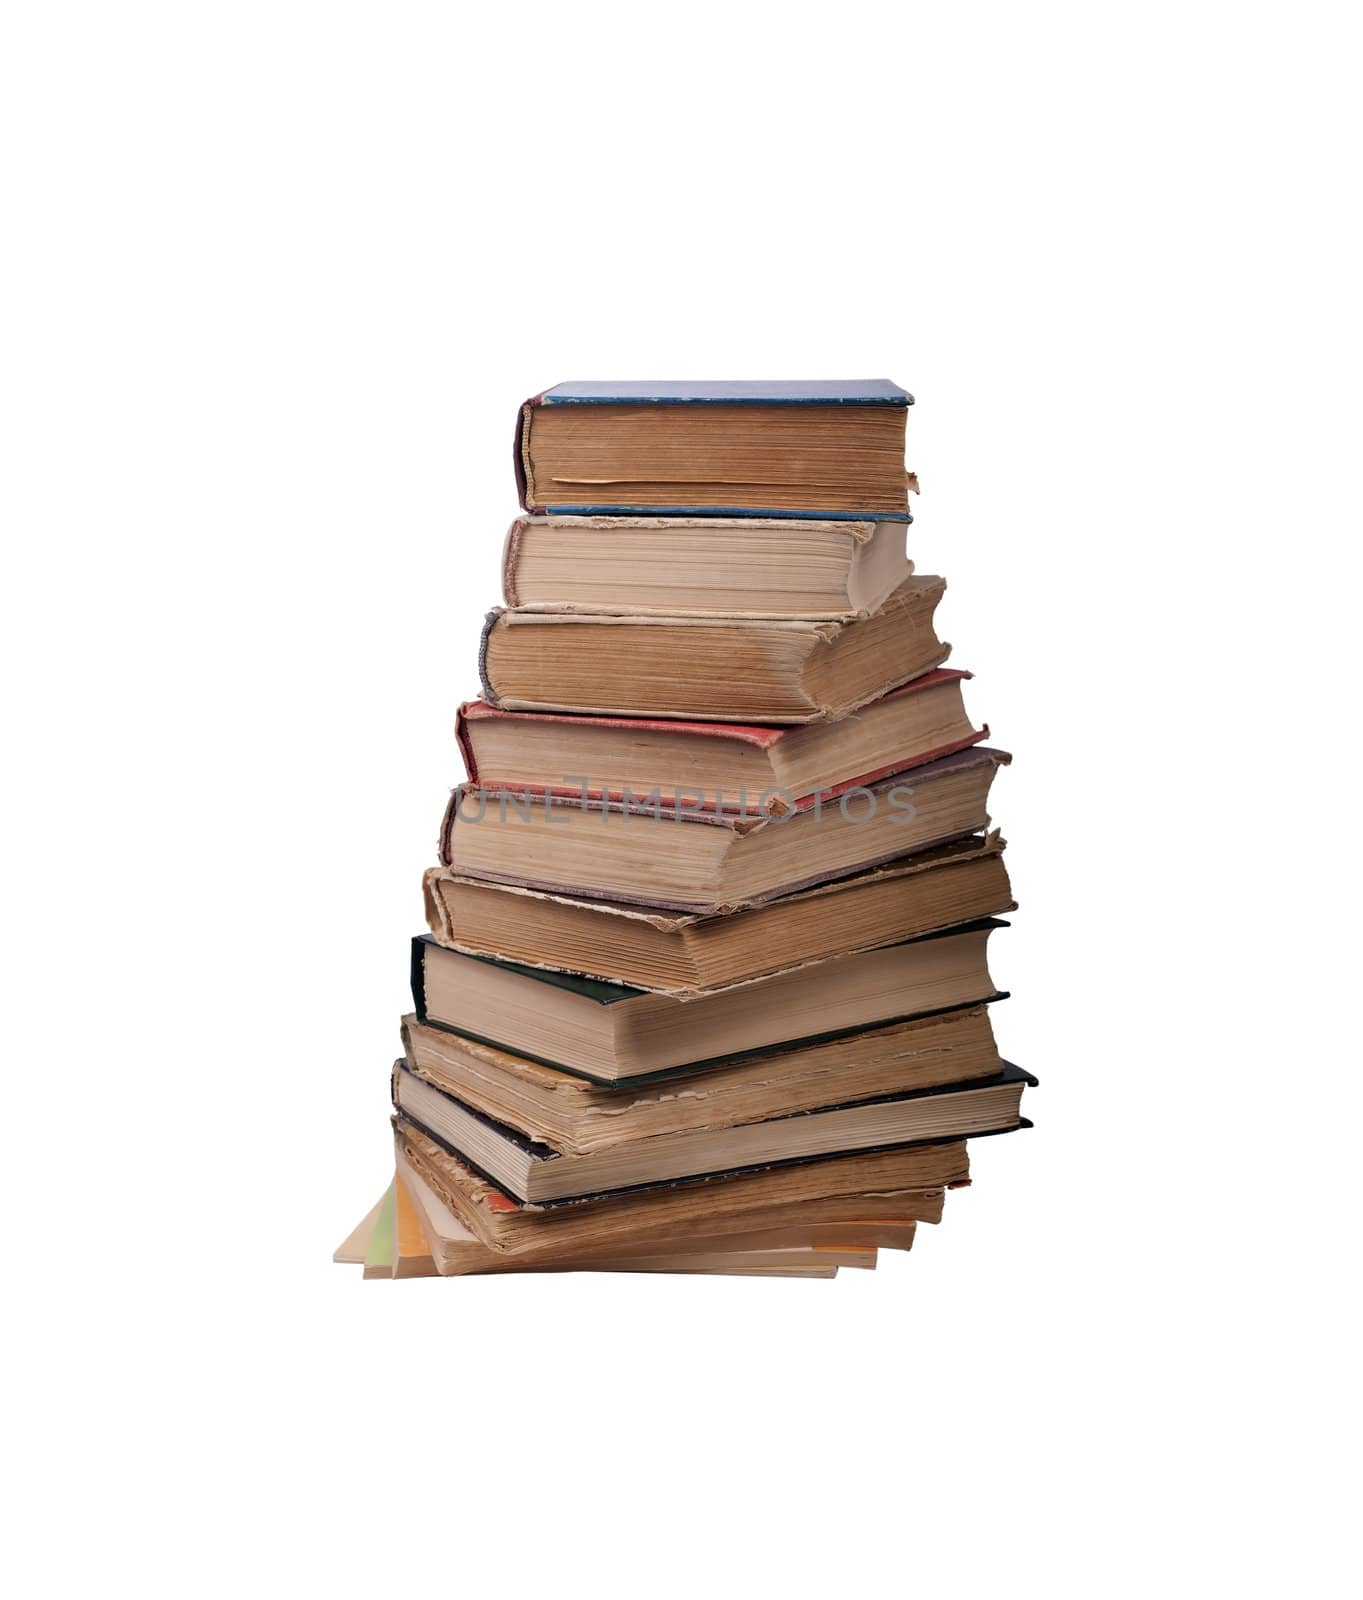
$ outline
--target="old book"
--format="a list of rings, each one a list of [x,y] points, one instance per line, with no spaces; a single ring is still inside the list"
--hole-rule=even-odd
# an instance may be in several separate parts
[[[507,606],[534,609],[826,619],[848,619],[873,613],[910,574],[904,522],[818,521],[748,517],[669,518],[663,517],[519,517],[508,530],[503,559],[503,597]]]
[[[426,1277],[437,1275],[437,1269],[429,1243],[408,1189],[400,1174],[395,1179],[395,1246],[393,1273],[394,1278]]]
[[[486,789],[539,793],[583,800],[654,800],[669,811],[713,810],[742,814],[780,816],[811,808],[819,795],[826,803],[846,792],[967,748],[986,737],[989,729],[975,730],[963,705],[962,682],[971,675],[955,669],[935,669],[838,721],[789,725],[762,725],[574,716],[560,713],[516,712],[475,700],[460,707],[455,734],[471,783]]]
[[[829,1226],[785,1229],[714,1238],[689,1233],[647,1241],[640,1253],[544,1254],[531,1258],[498,1252],[476,1238],[408,1162],[398,1139],[397,1166],[400,1182],[407,1187],[441,1276],[460,1276],[492,1273],[597,1271],[721,1275],[823,1276],[836,1267],[875,1268],[877,1248],[909,1249],[916,1224],[912,1222],[861,1222],[855,1234]]]
[[[452,951],[423,936],[413,942],[412,985],[416,1018],[532,1060],[608,1083],[689,1066],[712,1065],[791,1041],[824,1038],[995,998],[998,993],[988,970],[987,940],[997,921],[990,919],[896,945],[836,957],[688,999]]]
[[[1024,1087],[1036,1080],[1010,1064],[989,1080],[914,1091],[851,1105],[833,1105],[740,1125],[656,1135],[583,1154],[566,1154],[480,1112],[416,1075],[400,1060],[393,1073],[393,1103],[404,1120],[430,1134],[517,1199],[535,1204],[599,1196],[696,1176],[724,1174],[842,1154],[1009,1131],[1021,1126],[1020,1102]]]
[[[399,1152],[395,1185],[384,1197],[394,1199],[392,1248],[380,1251],[385,1261],[363,1275],[376,1278],[538,1271],[609,1271],[715,1275],[829,1278],[842,1266],[874,1269],[878,1248],[911,1249],[916,1223],[909,1221],[860,1220],[853,1225],[823,1224],[715,1238],[687,1235],[678,1238],[646,1241],[647,1254],[632,1256],[616,1253],[560,1259],[552,1254],[510,1256],[479,1242],[425,1185]],[[333,1254],[334,1261],[363,1265],[383,1207],[382,1198]]]
[[[792,514],[808,517],[864,516],[908,521],[908,479],[904,464],[906,409],[913,397],[887,380],[581,382],[560,384],[524,403],[516,426],[515,463],[522,507],[551,513]]]
[[[392,1278],[396,1256],[396,1186],[394,1182],[385,1193],[366,1249],[363,1270],[364,1278]]]
[[[369,1246],[387,1195],[386,1190],[361,1221],[335,1250],[332,1259],[335,1263],[364,1265]]]
[[[642,988],[685,995],[729,985],[830,956],[901,942],[919,935],[1016,909],[1003,859],[1004,841],[996,834],[975,836],[898,859],[870,871],[727,914],[695,914],[581,898],[466,878],[447,868],[430,869],[424,878],[428,926],[439,943],[470,954],[496,956],[521,964],[586,974]]]
[[[677,1182],[589,1199],[530,1204],[514,1199],[429,1134],[399,1116],[395,1123],[400,1149],[416,1171],[475,1236],[496,1250],[525,1255],[631,1248],[687,1230],[715,1237],[807,1223],[822,1225],[874,1216],[926,1221],[925,1210],[941,1215],[941,1190],[970,1180],[964,1141],[904,1147]]]
[[[1011,757],[990,747],[977,746],[784,816],[766,818],[697,811],[676,812],[644,801],[585,801],[464,787],[454,793],[442,827],[442,864],[464,877],[685,911],[718,912],[758,904],[801,889],[857,874],[901,856],[977,832],[990,824],[987,802],[996,771]]]
[[[826,1107],[995,1077],[1003,1069],[986,1006],[976,1005],[843,1035],[832,1039],[762,1051],[727,1064],[691,1071],[684,1069],[616,1085],[597,1083],[406,1017],[402,1025],[404,1057],[413,1074],[490,1117],[569,1155],[589,1155],[646,1139],[721,1129]]]
[[[479,653],[485,699],[508,709],[760,723],[802,723],[842,717],[942,663],[951,650],[934,631],[933,614],[946,586],[941,577],[911,575],[867,618],[842,622],[495,609],[488,617]]]

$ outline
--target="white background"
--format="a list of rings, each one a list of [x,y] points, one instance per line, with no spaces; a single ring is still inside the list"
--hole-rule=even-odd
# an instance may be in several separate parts
[[[1356,71],[1349,8],[1324,5],[378,5],[7,6],[1,42],[5,723],[6,1411],[18,1594],[560,1594],[1341,1595],[1350,1589],[1357,1096],[1352,703],[1359,412]],[[979,715],[1018,759],[994,790],[1022,910],[996,944],[1004,1050],[1041,1076],[1031,1133],[979,1144],[975,1180],[910,1254],[830,1284],[581,1277],[364,1284],[328,1256],[388,1179],[386,1080],[439,812],[458,767],[451,735],[514,503],[510,432],[522,396],[569,377],[888,375],[915,391],[908,459],[923,477],[911,552],[952,585],[940,618]]]

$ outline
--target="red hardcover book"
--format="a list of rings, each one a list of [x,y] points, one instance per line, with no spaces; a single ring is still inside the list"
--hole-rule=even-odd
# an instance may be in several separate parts
[[[829,723],[770,726],[511,711],[478,700],[460,706],[455,735],[471,782],[485,789],[596,801],[657,796],[665,811],[699,810],[733,815],[780,816],[808,809],[816,802],[960,751],[988,737],[988,727],[974,729],[963,705],[962,685],[970,673],[940,667],[881,697],[855,715]]]

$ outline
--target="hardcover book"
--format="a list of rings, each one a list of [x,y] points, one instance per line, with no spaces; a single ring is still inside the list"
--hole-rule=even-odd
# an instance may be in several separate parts
[[[395,1249],[392,1276],[398,1279],[437,1276],[438,1270],[417,1209],[414,1204],[408,1187],[398,1173],[394,1183],[395,1206]]]
[[[427,1131],[400,1116],[394,1120],[399,1147],[406,1160],[475,1236],[496,1250],[541,1260],[554,1251],[632,1249],[683,1230],[715,1237],[802,1224],[822,1225],[866,1218],[936,1221],[941,1215],[943,1189],[969,1183],[969,1164],[964,1141],[903,1147],[666,1183],[619,1193],[531,1205],[514,1198]]]
[[[846,620],[874,612],[913,570],[906,556],[906,523],[889,521],[814,521],[733,516],[700,518],[539,516],[518,518],[508,531],[503,554],[503,597],[507,607],[550,610]]]
[[[996,1076],[978,1082],[923,1089],[854,1104],[821,1107],[733,1127],[656,1135],[589,1153],[566,1154],[485,1115],[424,1080],[399,1061],[393,1073],[393,1103],[402,1118],[436,1138],[514,1197],[529,1203],[595,1198],[697,1176],[730,1175],[869,1150],[925,1144],[1018,1129],[1022,1089],[1037,1080],[1008,1063]]]
[[[998,922],[992,919],[889,947],[837,957],[687,999],[456,952],[423,936],[413,940],[412,985],[416,1018],[534,1061],[605,1083],[726,1062],[785,1043],[807,1042],[998,998],[987,963],[987,942]]]
[[[485,788],[593,800],[658,795],[663,807],[719,810],[742,814],[778,816],[812,807],[816,796],[834,800],[846,789],[870,785],[891,774],[953,754],[989,736],[987,728],[975,730],[965,710],[961,686],[970,673],[938,667],[870,703],[856,715],[832,722],[771,725],[602,717],[510,710],[479,700],[460,706],[455,735],[471,782]]]
[[[887,380],[879,380],[574,382],[558,385],[524,402],[517,423],[514,460],[522,507],[535,513],[751,515],[909,520],[904,459],[906,409],[913,397]]]
[[[449,868],[431,868],[424,879],[429,930],[439,943],[469,954],[499,957],[528,966],[579,973],[665,993],[692,995],[845,953],[887,945],[1016,909],[1003,857],[1004,840],[997,834],[974,836],[895,859],[869,871],[729,913],[693,913],[586,898],[463,877]]]
[[[403,1055],[410,1072],[480,1112],[570,1155],[589,1155],[643,1139],[720,1129],[821,1108],[994,1077],[1002,1068],[986,1005],[982,1003],[816,1041],[776,1047],[694,1071],[682,1068],[617,1085],[597,1083],[408,1017],[402,1023]]]
[[[979,746],[841,795],[836,801],[781,817],[750,817],[701,811],[674,812],[647,800],[588,801],[464,788],[454,793],[442,829],[442,863],[464,877],[687,911],[715,912],[759,904],[797,890],[857,874],[901,856],[972,834],[989,826],[988,797],[998,767],[1010,759],[1005,752]]]
[[[933,615],[946,586],[941,577],[913,575],[906,579],[870,617],[845,622],[586,613],[516,609],[491,611],[484,630],[479,662],[485,700],[506,709],[750,723],[805,723],[842,717],[943,663],[951,650],[934,632]]]

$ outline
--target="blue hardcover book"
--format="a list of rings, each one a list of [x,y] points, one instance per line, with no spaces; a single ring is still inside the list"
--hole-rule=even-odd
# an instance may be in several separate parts
[[[913,396],[887,379],[821,380],[678,380],[576,381],[557,385],[536,398],[544,405],[580,404],[871,405],[907,406],[913,404]]]
[[[523,404],[516,429],[515,465],[522,506],[532,513],[569,515],[746,516],[910,521],[904,460],[905,418],[913,397],[887,379],[857,380],[581,381],[557,385]]]

